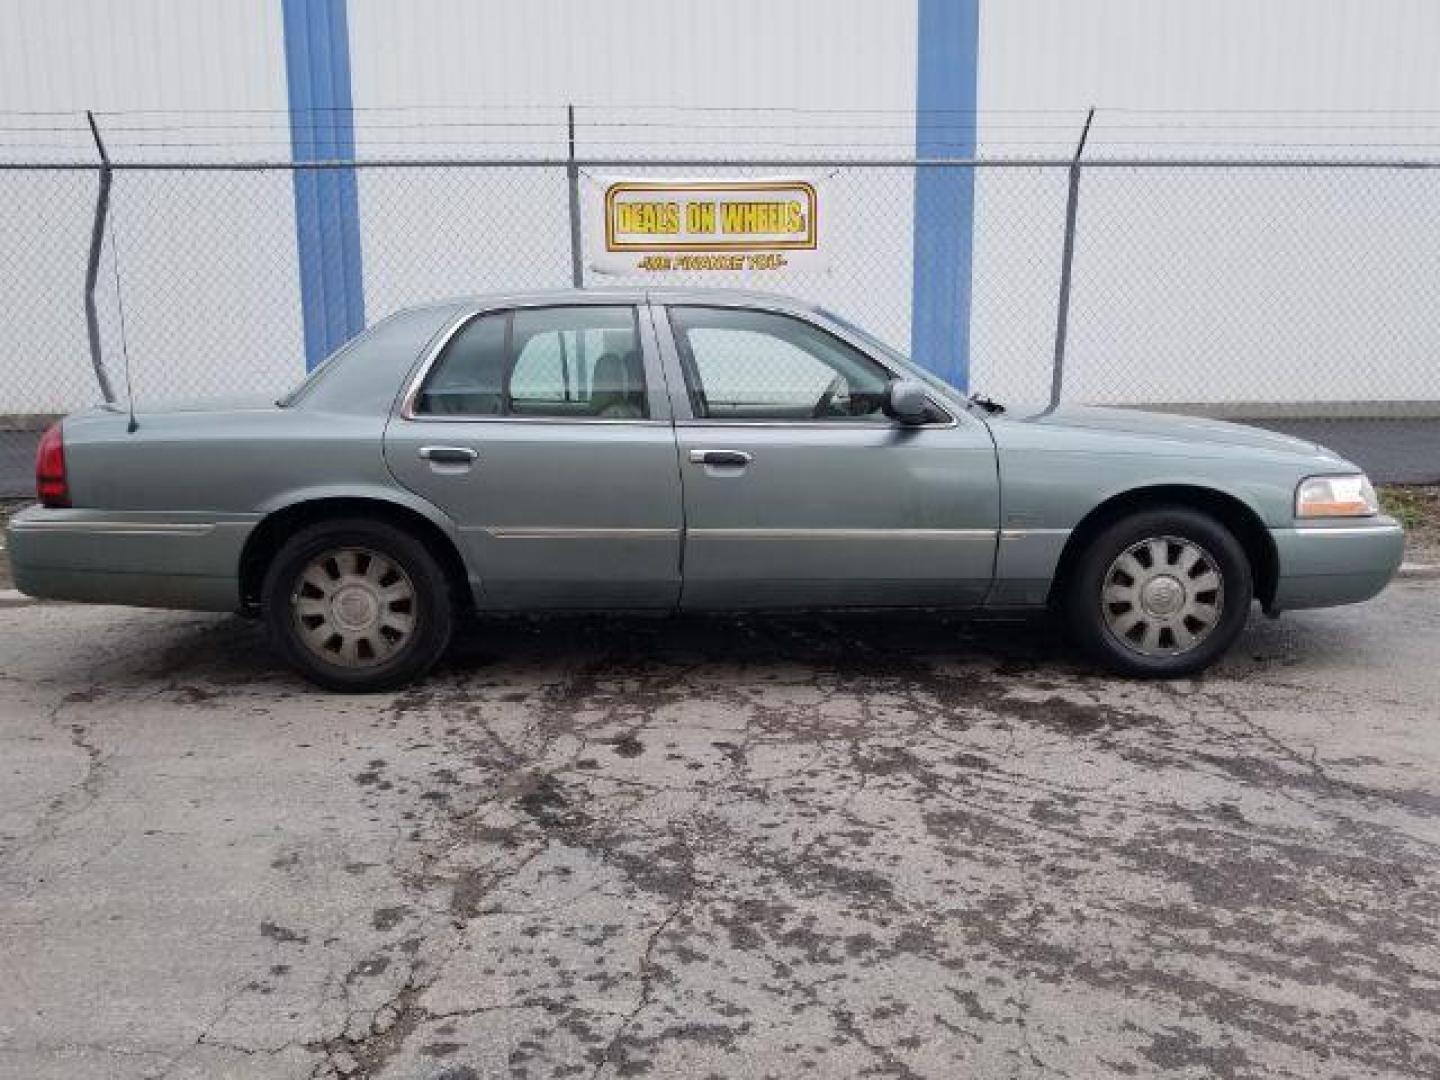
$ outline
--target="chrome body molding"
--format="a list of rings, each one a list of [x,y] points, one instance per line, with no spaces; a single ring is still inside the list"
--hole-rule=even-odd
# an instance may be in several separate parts
[[[1024,540],[1039,537],[1068,537],[1073,530],[1068,528],[1005,528],[1000,531],[1000,540],[1007,541]]]
[[[477,414],[415,414],[401,417],[405,420],[428,423],[452,424],[456,423],[498,425],[569,425],[580,424],[593,425],[670,428],[669,420],[641,418],[614,418],[587,416],[528,416]]]
[[[1333,526],[1321,524],[1301,524],[1288,531],[1307,537],[1330,536],[1373,536],[1385,534],[1403,534],[1403,527],[1394,522],[1377,522],[1373,524]],[[1283,531],[1278,529],[1271,529],[1272,533]]]
[[[786,528],[640,528],[516,526],[512,527],[484,527],[480,531],[496,540],[540,539],[671,539],[681,534],[704,539],[763,540],[806,540],[825,539],[886,541],[899,540],[991,539],[996,530],[984,529]]]
[[[133,535],[183,537],[205,536],[215,531],[215,523],[189,523],[110,520],[94,520],[18,518],[11,525],[11,531],[61,533],[80,535],[107,535],[118,536]]]
[[[993,539],[997,532],[992,529],[859,528],[691,528],[686,530],[687,536],[706,539],[762,540],[810,540],[937,541],[961,539]]]
[[[424,382],[437,358],[455,335],[474,318],[485,312],[486,308],[467,305],[443,327],[430,343],[412,373],[402,393],[402,401],[399,413],[403,420],[416,420],[415,405]]]
[[[681,531],[673,528],[576,527],[518,526],[514,527],[485,527],[480,531],[497,540],[637,539],[674,539]]]
[[[715,427],[738,428],[788,428],[806,430],[830,428],[842,430],[894,430],[897,426],[895,422],[887,419],[871,420],[857,419],[743,419],[720,417],[678,419],[673,422],[676,428],[706,428]],[[919,426],[915,430],[937,430],[957,427],[959,422],[949,411],[942,408],[948,420],[931,422]]]

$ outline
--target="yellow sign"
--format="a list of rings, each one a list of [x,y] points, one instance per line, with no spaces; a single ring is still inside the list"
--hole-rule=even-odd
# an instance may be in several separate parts
[[[698,180],[621,180],[605,182],[587,178],[603,194],[603,249],[591,251],[590,265],[599,272],[652,274],[668,272],[779,270],[802,262],[814,270],[820,251],[820,200],[815,180]]]

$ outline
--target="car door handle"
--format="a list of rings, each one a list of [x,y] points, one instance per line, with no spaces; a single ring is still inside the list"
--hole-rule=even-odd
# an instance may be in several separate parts
[[[689,460],[693,463],[715,466],[744,467],[751,463],[752,455],[747,452],[735,450],[715,450],[693,449],[689,451]]]
[[[479,458],[478,452],[470,448],[464,447],[426,446],[420,448],[418,453],[421,458],[436,464],[461,465],[469,465]]]

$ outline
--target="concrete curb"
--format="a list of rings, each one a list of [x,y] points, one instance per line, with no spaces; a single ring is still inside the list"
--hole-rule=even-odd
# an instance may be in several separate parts
[[[26,595],[14,589],[0,589],[0,610],[9,608],[33,605],[40,602]]]
[[[1402,579],[1421,580],[1440,578],[1440,564],[1418,563],[1405,562],[1401,564],[1396,576]]]

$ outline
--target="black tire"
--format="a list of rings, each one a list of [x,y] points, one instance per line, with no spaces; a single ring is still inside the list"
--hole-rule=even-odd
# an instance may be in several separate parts
[[[1222,523],[1205,513],[1181,506],[1163,506],[1130,514],[1103,529],[1080,554],[1063,588],[1063,617],[1073,638],[1090,656],[1114,672],[1141,677],[1162,678],[1190,675],[1209,667],[1229,649],[1247,623],[1253,597],[1253,574],[1248,558],[1238,540]],[[1125,583],[1133,580],[1119,560],[1128,554],[1137,559],[1153,558],[1147,542],[1160,542],[1167,565],[1158,567],[1180,585],[1180,601],[1172,600],[1176,587],[1168,581],[1156,584],[1153,594]],[[1144,602],[1105,600],[1107,584],[1121,590],[1133,587]],[[1195,547],[1201,550],[1202,562],[1183,572],[1168,565],[1168,560],[1184,561]],[[1220,579],[1214,589],[1192,589],[1190,582],[1209,583],[1212,569]],[[1139,622],[1122,634],[1117,629],[1133,610]],[[1198,641],[1179,652],[1183,639],[1176,634],[1192,634]],[[1153,626],[1157,638],[1151,652],[1144,651]],[[1146,605],[1154,600],[1163,613],[1154,615]],[[1184,615],[1192,600],[1198,617]],[[1178,612],[1163,612],[1172,602],[1181,605]],[[1206,624],[1213,606],[1219,612]]]
[[[281,547],[266,570],[261,593],[262,615],[273,644],[287,662],[315,684],[330,690],[365,693],[399,688],[423,676],[442,657],[450,641],[454,619],[453,598],[444,570],[425,544],[409,532],[386,523],[361,519],[340,519],[314,524],[297,532]],[[328,553],[334,553],[322,575],[334,574],[335,593],[326,593],[305,578]],[[371,567],[384,574],[367,593],[365,583]],[[358,609],[336,606],[344,588]],[[331,648],[319,640],[328,627],[335,631],[330,639]],[[326,614],[301,615],[303,605]],[[341,650],[349,650],[355,657],[347,664]],[[408,626],[407,630],[396,629],[391,622]],[[352,624],[342,621],[347,614],[354,617]]]

